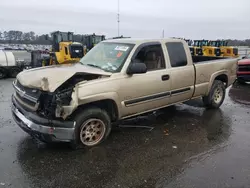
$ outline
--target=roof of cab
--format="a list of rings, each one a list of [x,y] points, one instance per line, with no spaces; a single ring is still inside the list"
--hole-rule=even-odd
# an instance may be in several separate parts
[[[158,39],[151,39],[137,38],[139,39],[135,38],[122,38],[120,39],[111,39],[103,41],[103,42],[118,43],[122,43],[135,44],[139,44],[147,42],[163,42],[178,41],[182,41],[182,42],[185,40],[172,38]]]

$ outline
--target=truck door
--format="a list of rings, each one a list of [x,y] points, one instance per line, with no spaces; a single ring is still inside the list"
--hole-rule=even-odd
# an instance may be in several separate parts
[[[171,93],[170,102],[173,103],[184,101],[191,98],[194,90],[195,75],[194,68],[191,58],[191,54],[190,55],[187,47],[185,50],[183,43],[178,41],[179,42],[167,42],[166,45],[167,50],[170,64],[170,73]]]
[[[166,67],[164,55],[161,43],[147,43],[138,47],[133,57],[134,61],[137,61],[145,63],[147,67],[147,72],[143,74],[135,74],[127,77],[122,85],[122,90],[119,95],[122,100],[123,116],[130,116],[144,112],[149,111],[165,106],[169,103],[170,93],[169,71]]]

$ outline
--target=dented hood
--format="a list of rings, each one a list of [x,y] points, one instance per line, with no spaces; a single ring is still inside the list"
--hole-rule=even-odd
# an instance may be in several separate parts
[[[53,92],[61,85],[70,78],[77,73],[95,74],[98,75],[110,76],[113,73],[106,72],[100,69],[93,67],[86,66],[79,63],[75,63],[77,64],[71,64],[59,65],[43,67],[27,70],[24,71],[18,74],[17,77],[18,81],[24,86],[31,88],[35,88],[40,89],[46,91]]]

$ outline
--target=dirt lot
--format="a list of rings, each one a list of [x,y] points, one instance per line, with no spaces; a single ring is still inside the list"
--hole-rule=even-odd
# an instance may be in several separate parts
[[[211,187],[215,188],[230,187],[250,187],[250,103],[250,85],[234,85],[228,89],[226,99],[220,110],[205,110],[200,100],[191,101],[187,104],[176,105],[153,113],[146,117],[142,116],[135,119],[124,122],[126,126],[130,125],[147,126],[153,127],[153,129],[124,127],[115,129],[107,141],[97,147],[72,151],[66,144],[46,145],[36,142],[16,125],[12,119],[10,109],[10,98],[13,91],[11,79],[0,80],[0,187],[12,187],[17,188],[40,187],[44,188],[53,187],[103,187],[107,188],[118,187],[124,188],[131,187],[141,188],[148,187],[165,187],[206,188]]]

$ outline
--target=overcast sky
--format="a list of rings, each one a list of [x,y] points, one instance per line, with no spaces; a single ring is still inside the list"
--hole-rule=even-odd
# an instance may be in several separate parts
[[[200,38],[211,39],[226,38],[241,39],[250,38],[250,0],[169,0],[120,0],[120,33],[125,36],[153,38],[161,38],[163,29],[165,32],[165,37],[182,37],[196,39],[202,39]],[[118,0],[0,0],[0,16],[1,30],[11,30],[34,31],[39,34],[46,33],[56,30],[67,31],[72,31],[79,34],[92,34],[90,33],[104,34],[109,37],[117,36],[117,4]]]

